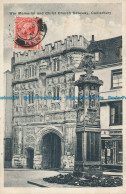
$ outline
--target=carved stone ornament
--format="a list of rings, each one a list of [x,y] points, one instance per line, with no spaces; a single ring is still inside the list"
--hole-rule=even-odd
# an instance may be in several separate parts
[[[84,57],[82,60],[83,67],[85,72],[86,72],[87,77],[91,77],[93,72],[93,69],[95,69],[95,66],[93,62],[92,61],[93,55],[92,54],[88,54],[85,56]]]
[[[89,111],[87,112],[88,116],[88,117],[91,123],[94,123],[96,119],[97,115],[97,111]]]

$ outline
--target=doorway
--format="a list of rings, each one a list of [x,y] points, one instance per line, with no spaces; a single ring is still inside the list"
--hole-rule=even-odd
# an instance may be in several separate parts
[[[33,166],[33,162],[34,154],[34,149],[30,148],[27,148],[27,168],[31,168],[32,170]]]
[[[61,152],[61,140],[59,136],[53,133],[49,133],[47,134],[43,137],[42,152],[42,167],[45,169],[56,168],[60,168]]]

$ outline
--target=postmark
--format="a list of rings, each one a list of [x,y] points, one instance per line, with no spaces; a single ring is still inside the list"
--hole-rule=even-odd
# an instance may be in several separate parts
[[[47,26],[46,25],[43,21],[42,18],[23,17],[22,17],[16,17],[15,22],[15,31],[14,48],[17,49],[27,49],[40,50],[41,48],[41,42],[44,38],[46,34],[47,30]]]

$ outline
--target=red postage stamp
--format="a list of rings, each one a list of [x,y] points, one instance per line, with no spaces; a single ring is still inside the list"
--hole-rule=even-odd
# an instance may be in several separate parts
[[[45,37],[47,30],[46,24],[44,22],[43,24],[42,18],[38,18],[24,17],[16,17],[15,24],[15,33],[14,48],[17,49],[27,49],[40,50],[41,48],[41,42],[44,37]]]

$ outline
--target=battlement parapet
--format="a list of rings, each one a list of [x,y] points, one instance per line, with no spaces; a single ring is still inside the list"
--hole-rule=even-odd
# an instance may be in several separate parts
[[[74,48],[87,49],[88,45],[89,45],[89,41],[88,41],[81,35],[71,35],[73,36],[68,36],[64,41],[64,42],[60,40],[61,41],[57,41],[52,44],[48,44],[43,47],[42,46],[40,51],[37,51],[31,50],[16,52],[14,52],[15,64],[22,63],[24,63],[31,60],[36,60],[40,58],[47,57],[61,52],[61,53],[65,50],[70,50],[68,49]]]

